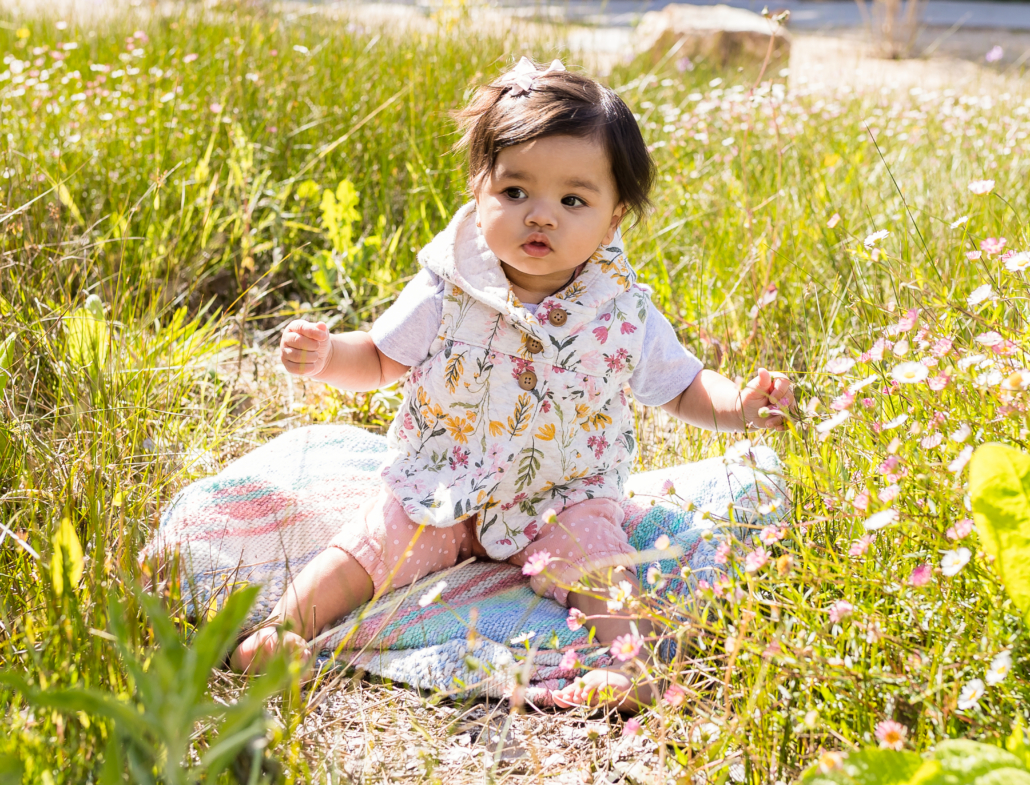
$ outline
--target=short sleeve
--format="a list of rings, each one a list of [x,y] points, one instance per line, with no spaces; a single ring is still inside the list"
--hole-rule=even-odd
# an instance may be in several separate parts
[[[642,353],[629,382],[632,391],[637,401],[648,406],[660,406],[674,399],[688,387],[703,368],[701,361],[680,343],[672,326],[666,318],[650,301],[644,328]]]
[[[427,358],[432,344],[439,332],[442,318],[444,280],[424,267],[404,288],[394,302],[373,324],[370,334],[376,347],[391,359],[408,366],[417,366]]]

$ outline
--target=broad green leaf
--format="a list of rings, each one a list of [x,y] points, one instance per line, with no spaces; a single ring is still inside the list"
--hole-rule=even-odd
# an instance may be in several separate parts
[[[1026,744],[1025,728],[1021,718],[1017,718],[1016,722],[1013,725],[1011,733],[1005,744],[1005,748],[1011,753],[1021,759],[1024,767],[1030,769],[1030,746]]]
[[[973,780],[973,785],[1030,785],[1030,773],[1021,768],[1019,769],[1008,767],[996,769]]]
[[[2,753],[0,756],[0,785],[18,785],[23,782],[24,768],[22,762],[18,757],[11,753]]]
[[[83,573],[84,564],[82,547],[70,518],[66,517],[62,520],[52,541],[53,547],[53,553],[51,559],[51,577],[55,594],[59,597],[63,595],[65,587],[64,579],[67,575],[71,589],[76,587]]]
[[[946,773],[958,776],[957,782],[964,783],[969,782],[995,769],[1006,767],[1023,768],[1022,763],[1016,756],[999,747],[963,739],[951,739],[940,742],[929,756],[939,762]]]
[[[802,777],[801,782],[807,785],[906,785],[917,771],[924,765],[924,761],[915,753],[875,749],[868,749],[845,754],[841,765],[833,768],[825,765],[826,771],[820,771],[818,764],[814,766]]]
[[[1030,456],[1016,449],[997,443],[989,443],[978,447],[971,458],[969,485],[975,523],[985,551],[996,559],[994,567],[1006,590],[1023,615],[1025,621],[1030,622],[1030,572],[1025,568],[1030,561]]]
[[[211,670],[219,664],[236,640],[236,636],[260,590],[260,585],[251,585],[230,595],[214,618],[209,621],[202,627],[193,640],[189,656],[194,662],[192,676],[199,694],[203,694]]]

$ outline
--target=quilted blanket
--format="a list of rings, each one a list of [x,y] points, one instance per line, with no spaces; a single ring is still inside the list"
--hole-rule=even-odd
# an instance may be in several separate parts
[[[231,590],[253,582],[263,587],[248,621],[255,624],[267,616],[289,582],[379,490],[379,469],[387,451],[384,438],[350,426],[320,425],[291,430],[230,464],[219,474],[196,481],[177,494],[162,515],[158,531],[142,556],[178,553],[181,577],[189,593],[188,611],[199,616],[218,605]],[[320,665],[354,668],[417,687],[461,694],[508,695],[516,682],[525,686],[526,700],[547,706],[550,690],[564,686],[577,673],[561,667],[562,653],[574,648],[588,667],[611,664],[607,650],[589,642],[586,629],[569,630],[566,608],[534,594],[518,568],[503,563],[470,561],[374,599],[316,637]],[[771,449],[741,441],[724,457],[631,475],[624,527],[634,548],[649,555],[638,571],[650,602],[692,598],[695,580],[713,578],[716,546],[725,537],[745,538],[757,528],[782,519],[789,509],[777,457]],[[644,575],[651,564],[658,565],[664,580],[650,587]],[[442,581],[446,584],[437,600],[426,604],[424,598]],[[656,551],[655,542],[665,534],[671,547]],[[680,575],[683,566],[692,568],[685,581]],[[710,528],[716,537],[702,536]]]

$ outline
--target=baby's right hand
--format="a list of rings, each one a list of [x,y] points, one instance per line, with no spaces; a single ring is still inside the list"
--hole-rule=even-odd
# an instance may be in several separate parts
[[[320,374],[328,366],[332,351],[332,344],[327,326],[324,322],[312,323],[305,320],[294,320],[284,330],[280,344],[280,358],[285,368],[292,374],[304,376],[314,376]]]

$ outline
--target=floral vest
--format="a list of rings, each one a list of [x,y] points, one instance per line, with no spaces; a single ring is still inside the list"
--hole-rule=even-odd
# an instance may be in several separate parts
[[[487,246],[475,222],[475,204],[470,202],[456,214],[447,228],[419,253],[420,263],[446,280],[441,327],[426,360],[412,369],[404,388],[404,400],[387,436],[391,453],[381,474],[413,522],[446,528],[478,514],[477,536],[491,558],[503,560],[523,549],[541,530],[543,513],[593,498],[621,499],[635,449],[634,424],[624,389],[640,356],[649,296],[626,261],[617,233],[612,246],[599,248],[574,280],[539,305],[535,315],[526,310],[514,294],[496,256]]]

